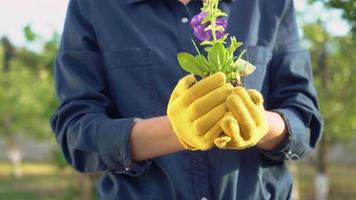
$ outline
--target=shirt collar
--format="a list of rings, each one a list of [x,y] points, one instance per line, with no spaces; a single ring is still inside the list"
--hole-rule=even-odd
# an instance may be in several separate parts
[[[146,0],[126,0],[128,4],[129,2],[130,4],[133,3],[137,3],[145,1],[148,1]],[[221,0],[224,1],[229,2],[233,2],[236,0]],[[193,1],[195,0],[191,0]]]

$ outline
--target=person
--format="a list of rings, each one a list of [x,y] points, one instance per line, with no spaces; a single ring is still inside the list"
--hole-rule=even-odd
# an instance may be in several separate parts
[[[176,56],[178,52],[196,52],[191,42],[194,37],[188,21],[201,10],[202,0],[108,0],[104,1],[84,0],[70,0],[60,47],[54,68],[56,91],[61,104],[51,116],[50,123],[57,140],[68,163],[80,172],[103,172],[97,183],[97,194],[99,199],[199,199],[203,200],[238,199],[291,199],[292,178],[285,164],[286,160],[302,159],[314,149],[321,135],[322,123],[312,79],[309,53],[300,46],[294,6],[292,0],[267,1],[263,0],[222,0],[219,4],[220,8],[229,15],[226,32],[243,42],[247,52],[244,58],[256,67],[256,71],[244,79],[245,88],[240,91],[251,96],[245,98],[261,108],[257,113],[267,125],[256,142],[241,148],[227,139],[220,147],[229,144],[231,148],[219,148],[213,140],[219,137],[224,126],[218,123],[229,109],[239,109],[237,103],[229,100],[239,97],[236,88],[227,87],[224,75],[217,73],[199,81],[179,67]],[[199,126],[186,118],[194,116],[196,120],[211,110],[219,110],[218,105],[230,104],[222,109],[222,113],[211,115]],[[246,131],[235,111],[227,125],[241,126],[241,133]],[[212,133],[208,138],[204,133]]]

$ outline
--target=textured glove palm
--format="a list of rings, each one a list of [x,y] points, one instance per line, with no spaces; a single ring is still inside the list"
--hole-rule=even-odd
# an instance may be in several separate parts
[[[214,143],[217,147],[227,149],[242,149],[247,148],[253,146],[259,142],[267,133],[269,128],[264,112],[263,101],[263,97],[258,91],[254,90],[247,90],[241,87],[236,87],[233,91],[231,95],[227,98],[226,103],[227,107],[230,112],[227,112],[224,117],[221,121],[220,124],[225,134],[215,139]]]
[[[226,76],[222,73],[217,73],[197,82],[193,75],[189,75],[181,79],[176,86],[171,95],[168,105],[167,114],[173,129],[183,146],[189,150],[206,150],[214,146],[214,139],[223,133],[219,123],[227,111],[225,102],[227,97],[231,92],[233,88],[231,85],[226,83]]]

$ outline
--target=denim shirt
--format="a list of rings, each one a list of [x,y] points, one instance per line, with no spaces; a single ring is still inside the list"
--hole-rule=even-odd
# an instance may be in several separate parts
[[[196,53],[191,41],[194,37],[189,24],[191,17],[199,13],[202,2],[198,0],[192,0],[187,6],[175,0],[70,0],[59,53],[54,67],[56,90],[60,104],[49,120],[53,131],[68,163],[80,172],[103,172],[97,183],[98,198],[107,200],[122,199],[153,199],[172,200],[209,199],[213,200],[291,199],[292,178],[285,165],[285,160],[301,159],[314,148],[321,135],[322,124],[312,80],[309,53],[301,47],[297,29],[293,0],[222,0],[219,7],[229,15],[227,32],[243,42],[247,53],[244,58],[256,66],[256,72],[244,79],[245,87],[260,90],[264,97],[266,110],[280,113],[288,126],[288,137],[273,151],[264,151],[257,148],[251,148],[244,150],[224,150],[216,148],[206,151],[182,151],[140,162],[131,161],[130,144],[130,133],[136,118],[148,118],[165,115],[168,101],[171,93],[178,80],[188,74],[179,67],[176,56],[178,52]]]

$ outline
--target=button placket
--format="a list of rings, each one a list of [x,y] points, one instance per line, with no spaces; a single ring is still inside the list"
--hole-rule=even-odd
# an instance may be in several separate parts
[[[180,40],[182,48],[182,51],[189,52],[195,52],[195,50],[191,40],[194,38],[193,31],[189,23],[191,18],[195,13],[195,9],[193,8],[196,2],[192,2],[188,5],[184,5],[184,4],[178,2],[176,5],[179,9],[180,10],[178,15],[180,34],[181,40]]]
[[[206,200],[211,199],[210,193],[209,182],[209,172],[207,152],[194,152],[190,155],[192,155],[193,178],[194,195],[196,200],[197,199]]]

